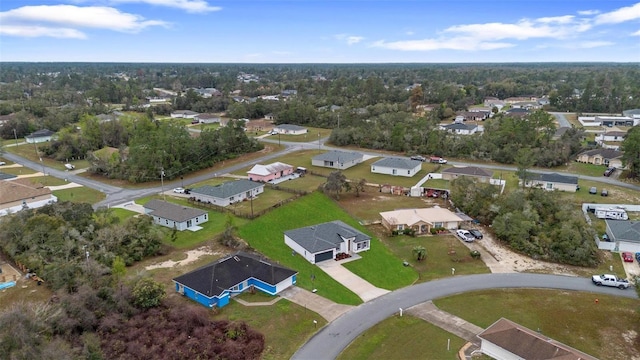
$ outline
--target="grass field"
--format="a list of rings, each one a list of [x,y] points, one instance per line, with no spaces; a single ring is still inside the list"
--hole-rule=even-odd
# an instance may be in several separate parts
[[[640,315],[637,310],[640,306],[640,300],[620,298],[591,293],[547,290],[515,290],[489,290],[463,294],[433,301],[439,308],[458,316],[476,325],[485,328],[502,317],[506,318],[587,353],[602,359],[630,359],[638,356],[637,337],[640,332]],[[597,297],[599,302],[595,303]]]
[[[394,315],[371,328],[354,340],[346,350],[337,358],[341,360],[396,359],[426,359],[451,360],[458,359],[457,352],[466,342],[466,341],[439,328],[421,319],[407,315],[400,317]],[[450,338],[450,346],[448,351],[446,346]]]
[[[105,199],[105,194],[97,190],[92,189],[85,187],[79,187],[75,188],[72,188],[53,191],[53,195],[57,197],[59,201],[68,201],[80,203],[85,203],[94,204],[100,201]]]
[[[65,170],[64,164],[67,162],[61,161],[56,161],[56,160],[44,157],[42,157],[40,161],[41,152],[35,149],[43,144],[24,144],[5,148],[5,151],[18,155],[27,159],[38,163],[42,162],[45,166],[53,168],[59,170]],[[69,159],[69,163],[73,164],[77,169],[81,168],[85,168],[89,166],[88,161],[84,160],[79,160]]]

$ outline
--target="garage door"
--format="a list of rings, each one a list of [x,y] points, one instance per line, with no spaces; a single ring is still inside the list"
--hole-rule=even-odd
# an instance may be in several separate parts
[[[323,261],[328,260],[333,258],[333,251],[327,251],[329,252],[320,253],[315,255],[315,263],[317,263]]]

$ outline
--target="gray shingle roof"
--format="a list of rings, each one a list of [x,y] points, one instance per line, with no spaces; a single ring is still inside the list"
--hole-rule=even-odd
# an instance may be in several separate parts
[[[485,177],[489,177],[493,176],[493,173],[481,168],[473,166],[467,167],[454,167],[443,170],[442,173],[446,173],[463,175],[474,176]]]
[[[200,194],[214,197],[224,199],[229,198],[238,194],[258,188],[263,187],[263,184],[247,180],[237,180],[228,182],[214,186],[207,185],[192,189],[190,193]]]
[[[46,137],[51,136],[55,134],[56,133],[52,131],[47,129],[42,129],[36,131],[31,134],[26,136],[26,138]]]
[[[615,241],[619,241],[640,242],[640,221],[611,220],[605,220],[607,227],[611,230],[612,240]]]
[[[452,124],[444,125],[443,127],[448,130],[469,130],[469,131],[474,129],[477,128],[477,125],[465,124],[457,123]]]
[[[272,263],[266,260],[261,259],[257,256],[242,252],[239,252],[231,256],[219,260],[173,279],[174,281],[194,290],[209,297],[220,296],[223,292],[244,281],[252,277],[271,285],[275,285],[297,273],[296,271]]]
[[[609,159],[615,159],[621,157],[623,154],[623,152],[617,150],[600,148],[599,149],[595,149],[586,151],[579,154],[579,156],[582,155],[592,156],[596,155],[600,155],[604,158]]]
[[[313,157],[313,160],[329,161],[340,162],[349,162],[355,160],[363,160],[363,155],[359,153],[351,152],[346,152],[333,150]]]
[[[386,157],[379,160],[372,164],[372,166],[384,167],[402,169],[406,169],[408,170],[413,169],[417,166],[421,166],[422,162],[417,160],[413,160],[402,158]]]
[[[344,241],[342,238],[355,238],[356,242],[371,240],[369,236],[361,232],[339,220],[324,223],[297,229],[285,231],[284,234],[290,238],[302,247],[311,253],[316,253],[325,250],[336,248]]]
[[[159,200],[154,199],[145,204],[144,208],[154,210],[148,214],[177,222],[183,222],[197,217],[206,214],[207,212],[203,210],[183,206]]]
[[[295,131],[302,130],[306,130],[306,128],[301,126],[289,124],[280,124],[282,125],[277,125],[276,128],[286,130]]]
[[[550,182],[558,183],[573,184],[578,184],[578,177],[574,176],[568,176],[555,173],[528,173],[531,180],[545,181]]]
[[[9,174],[1,172],[0,173],[0,180],[5,180],[12,179],[18,177],[15,175]]]

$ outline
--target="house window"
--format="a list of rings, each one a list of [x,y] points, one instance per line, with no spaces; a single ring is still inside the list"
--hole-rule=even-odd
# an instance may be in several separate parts
[[[408,170],[407,173],[409,176],[411,174],[411,170]]]
[[[232,197],[234,196],[230,197],[230,202],[233,202],[234,201],[234,197]]]
[[[444,228],[444,223],[442,222],[434,222],[434,227],[439,228]]]
[[[207,217],[207,214],[204,214],[204,218],[206,221]]]
[[[393,175],[397,175],[397,169],[393,169],[392,172]]]
[[[546,183],[546,189],[548,190],[552,190],[553,188],[553,183]]]
[[[356,245],[356,250],[360,250],[367,249],[369,246],[369,242],[367,241],[361,241],[363,242],[358,242]]]
[[[195,219],[197,224],[199,222],[199,218],[197,217]]]
[[[398,226],[397,224],[397,229],[399,230],[403,230],[404,228],[404,224],[399,224]]]
[[[168,220],[165,220],[165,224],[169,225],[167,224],[169,224]]]

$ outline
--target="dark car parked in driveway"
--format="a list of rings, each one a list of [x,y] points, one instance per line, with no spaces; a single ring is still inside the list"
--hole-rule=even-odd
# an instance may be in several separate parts
[[[481,239],[483,238],[483,234],[478,230],[476,229],[470,229],[469,232],[477,239]]]
[[[592,187],[589,189],[589,193],[591,194],[595,194],[597,193],[597,189],[596,187]]]
[[[615,171],[617,169],[614,167],[610,167],[606,169],[603,175],[607,177],[611,176]]]

